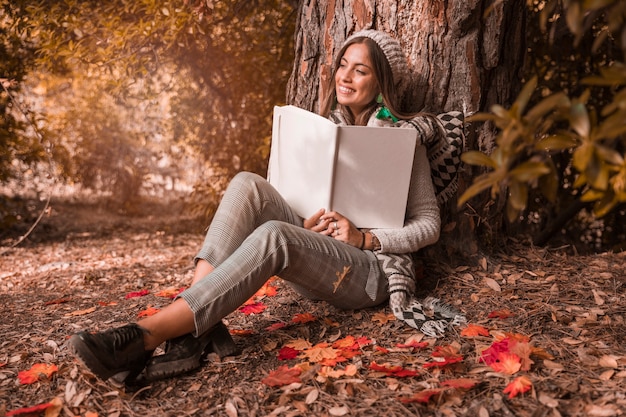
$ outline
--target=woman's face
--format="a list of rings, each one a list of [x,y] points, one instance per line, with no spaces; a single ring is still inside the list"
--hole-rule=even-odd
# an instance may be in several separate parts
[[[337,100],[339,104],[349,107],[355,117],[359,115],[363,109],[373,101],[379,92],[378,84],[373,71],[373,67],[368,49],[366,45],[362,43],[349,45],[341,59],[339,67],[335,75],[335,85]]]

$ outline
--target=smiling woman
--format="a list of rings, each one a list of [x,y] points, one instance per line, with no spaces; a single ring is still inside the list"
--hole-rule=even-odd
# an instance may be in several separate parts
[[[365,108],[373,103],[380,90],[367,46],[363,43],[359,44],[355,43],[347,48],[341,59],[339,67],[335,75],[336,93],[338,103],[349,108],[352,114],[357,118]]]

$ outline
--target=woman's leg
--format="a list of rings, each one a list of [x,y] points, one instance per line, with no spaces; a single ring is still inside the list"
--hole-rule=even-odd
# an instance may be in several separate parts
[[[379,304],[387,298],[386,281],[375,257],[369,252],[363,251],[333,239],[281,221],[268,221],[259,226],[234,252],[208,275],[180,295],[188,304],[194,315],[196,335],[203,333],[244,303],[272,276],[277,275],[293,284],[296,289],[318,299],[327,301],[342,308],[361,308]]]

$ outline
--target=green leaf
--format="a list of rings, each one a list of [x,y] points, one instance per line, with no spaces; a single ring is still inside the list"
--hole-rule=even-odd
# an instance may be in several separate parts
[[[569,105],[570,105],[570,101],[566,94],[561,92],[549,96],[541,101],[531,109],[530,109],[526,115],[526,118],[530,121],[534,121],[539,118],[544,117],[545,114],[555,110],[558,110]]]
[[[527,205],[528,195],[528,186],[524,183],[520,181],[512,181],[509,185],[509,202],[516,211],[521,211],[525,209]]]
[[[491,187],[497,184],[497,177],[490,175],[486,174],[477,178],[464,192],[458,199],[457,206],[460,207],[470,199],[474,197],[486,189]]]
[[[525,84],[522,90],[511,108],[512,113],[515,114],[518,119],[520,119],[523,112],[531,98],[536,88],[538,80],[536,76],[535,76]]]

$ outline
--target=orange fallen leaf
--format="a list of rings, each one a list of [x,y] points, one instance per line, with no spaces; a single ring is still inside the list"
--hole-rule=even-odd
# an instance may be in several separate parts
[[[269,375],[261,380],[261,382],[271,387],[288,385],[292,383],[301,382],[300,377],[301,369],[297,367],[290,368],[286,365],[284,365],[269,373]]]
[[[509,398],[513,398],[520,393],[524,393],[528,391],[532,388],[532,383],[528,377],[524,376],[520,376],[516,378],[511,382],[507,386],[503,392],[509,394]]]
[[[378,312],[372,316],[372,320],[373,322],[377,322],[381,325],[383,325],[390,321],[394,321],[396,320],[395,316],[391,313]]]
[[[251,335],[255,333],[253,330],[249,329],[229,329],[229,333],[232,335],[241,336],[247,336]]]
[[[97,307],[94,306],[94,307],[83,310],[80,310],[74,311],[70,313],[65,314],[66,317],[73,316],[80,316],[88,314],[93,312],[96,311]]]
[[[467,390],[472,388],[478,384],[478,381],[472,379],[466,378],[460,378],[458,379],[453,379],[442,381],[441,385],[445,387]]]
[[[271,297],[276,295],[278,291],[276,287],[272,285],[271,286],[272,279],[271,281],[267,281],[254,295],[253,297],[257,297],[258,298],[266,296]]]
[[[473,324],[469,324],[468,326],[461,331],[461,336],[466,337],[486,336],[486,337],[490,336],[489,331],[489,330],[482,326]]]
[[[402,348],[421,349],[429,346],[429,342],[419,342],[414,340],[407,343],[397,343],[395,347]]]
[[[506,319],[515,315],[514,313],[507,309],[501,309],[503,310],[499,310],[493,311],[488,314],[488,318],[491,318]]]
[[[186,289],[186,287],[171,287],[166,289],[165,289],[155,293],[155,296],[162,297],[170,298],[174,298]]]
[[[404,403],[410,403],[417,402],[425,404],[429,402],[431,398],[437,395],[441,395],[444,391],[443,389],[425,389],[414,394],[410,396],[399,397],[399,400]]]
[[[516,355],[512,353],[501,352],[498,356],[498,360],[494,362],[489,365],[494,371],[508,375],[512,375],[519,371],[521,367],[521,363],[520,358]]]
[[[301,324],[302,324],[315,321],[318,319],[310,313],[303,313],[301,314],[297,314],[291,319],[292,323]]]
[[[310,348],[303,350],[302,355],[308,358],[312,362],[319,362],[325,359],[334,359],[338,356],[337,354],[337,350],[333,348],[326,343],[320,343]]]
[[[159,312],[160,310],[161,309],[157,308],[149,306],[147,309],[143,310],[138,313],[138,318],[141,318],[151,316]]]
[[[34,364],[29,370],[23,371],[18,372],[18,379],[21,384],[31,384],[40,380],[41,377],[49,378],[56,372],[58,371],[58,367],[53,364]]]
[[[434,368],[439,367],[439,368],[448,366],[449,365],[457,363],[462,362],[463,358],[461,357],[451,357],[449,358],[444,358],[441,360],[437,360],[429,362],[424,363],[423,366],[425,368]]]
[[[274,331],[278,330],[287,326],[287,324],[282,322],[278,322],[264,328],[267,331]]]

